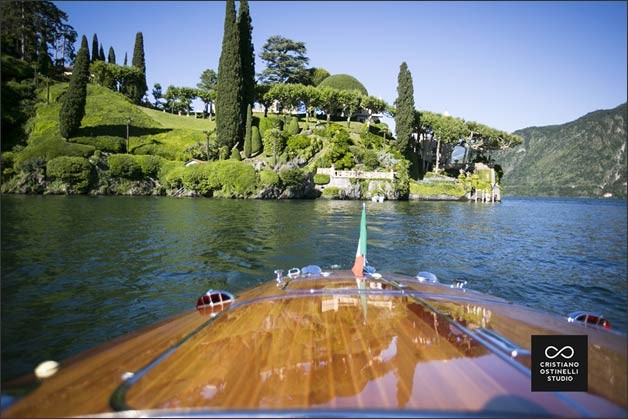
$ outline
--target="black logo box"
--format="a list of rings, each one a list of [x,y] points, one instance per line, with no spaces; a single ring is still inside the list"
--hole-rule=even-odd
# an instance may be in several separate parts
[[[587,391],[588,385],[588,335],[532,335],[531,340],[531,391]]]

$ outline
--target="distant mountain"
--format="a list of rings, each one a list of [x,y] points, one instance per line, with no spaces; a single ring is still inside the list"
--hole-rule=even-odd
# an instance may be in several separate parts
[[[626,198],[627,194],[627,159],[626,154],[628,109],[625,103],[613,109],[594,111],[574,121],[560,125],[524,128],[513,133],[525,139],[522,144],[511,149],[498,152],[493,155],[497,163],[501,165],[504,171],[502,181],[505,196],[552,196],[575,197],[598,197],[609,196]]]

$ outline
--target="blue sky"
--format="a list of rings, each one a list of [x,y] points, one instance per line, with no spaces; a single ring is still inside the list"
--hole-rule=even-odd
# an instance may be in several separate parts
[[[412,74],[416,108],[460,117],[510,132],[522,128],[566,123],[594,110],[612,108],[627,101],[627,3],[623,1],[601,2],[562,1],[552,2],[528,2],[316,1],[266,1],[250,0],[249,4],[252,21],[257,73],[266,68],[259,55],[265,42],[271,35],[279,35],[305,43],[311,67],[321,67],[333,74],[351,74],[363,83],[371,95],[382,98],[392,105],[397,95],[397,78],[401,62],[406,62]],[[78,33],[77,51],[81,35],[86,35],[90,46],[95,32],[107,55],[110,45],[114,48],[118,64],[122,63],[126,51],[130,65],[136,32],[143,32],[149,93],[155,83],[160,83],[165,91],[168,85],[195,87],[203,70],[218,69],[225,11],[225,1],[55,1],[56,5],[68,14],[68,20]]]

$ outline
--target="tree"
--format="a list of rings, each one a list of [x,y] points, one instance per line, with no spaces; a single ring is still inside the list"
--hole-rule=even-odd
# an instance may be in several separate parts
[[[212,69],[207,69],[203,71],[200,77],[200,81],[197,85],[198,90],[197,95],[203,102],[205,106],[204,112],[209,115],[210,120],[212,119],[213,109],[212,105],[216,95],[217,79],[216,72]]]
[[[260,129],[256,126],[252,126],[251,132],[252,130],[251,149],[251,155],[254,156],[260,153],[262,149],[262,142],[259,130]]]
[[[327,124],[331,123],[330,122],[331,115],[338,112],[339,108],[341,107],[340,94],[340,90],[325,86],[317,88],[319,92],[320,108],[326,113]]]
[[[251,157],[252,145],[252,113],[251,106],[249,103],[247,106],[246,120],[245,131],[243,151],[244,151],[245,158]]]
[[[92,50],[92,55],[91,62],[94,62],[100,60],[99,51],[99,43],[98,39],[97,34],[93,35],[92,43],[92,47],[91,52]]]
[[[179,97],[179,89],[173,85],[169,85],[163,98],[166,100],[165,108],[170,110],[171,113],[174,113],[176,109],[176,111],[180,111],[180,104],[178,99]]]
[[[66,13],[61,10],[51,1],[4,1],[0,6],[2,23],[0,27],[1,39],[1,52],[31,62],[37,59],[42,41],[47,45],[46,52],[50,48],[55,50],[55,58],[62,67],[66,61],[71,62],[74,58],[74,45],[77,35],[73,27],[65,23],[68,18]],[[58,46],[61,50],[61,58],[58,58]]]
[[[52,61],[48,53],[48,48],[47,44],[43,38],[40,43],[40,46],[37,57],[37,69],[39,73],[47,77],[49,76],[52,69]]]
[[[307,80],[308,76],[305,66],[309,63],[309,59],[306,55],[306,48],[304,42],[297,42],[283,37],[279,35],[274,35],[269,38],[264,45],[260,56],[262,60],[266,62],[267,68],[261,73],[260,77],[263,82],[274,84],[277,83],[299,83]]]
[[[170,109],[172,113],[177,112],[185,112],[189,114],[191,108],[191,104],[192,100],[196,97],[196,89],[191,88],[187,87],[177,87],[170,85],[168,88],[164,97],[166,100],[166,108]]]
[[[264,117],[268,117],[267,116],[268,109],[272,103],[271,99],[267,98],[266,93],[271,89],[272,85],[267,83],[260,83],[255,86],[256,99],[254,99],[264,107]]]
[[[242,71],[243,92],[242,111],[244,116],[246,113],[247,104],[253,105],[255,97],[255,57],[254,48],[252,40],[252,27],[250,14],[247,0],[240,0],[240,4],[238,14],[238,24],[240,39],[240,52]]]
[[[330,76],[330,73],[326,70],[322,68],[311,68],[309,69],[308,69],[310,85],[317,86],[324,80]]]
[[[89,51],[87,39],[85,36],[83,36],[81,41],[81,45],[80,48],[84,48],[87,52],[88,58],[89,56]]]
[[[315,108],[319,106],[320,100],[320,95],[318,89],[312,85],[308,85],[303,87],[301,94],[301,98],[304,104],[306,111],[306,121],[309,125],[309,116],[313,115]]]
[[[125,66],[127,66],[127,61],[128,63],[127,56],[127,52],[125,52],[125,54],[123,64]]]
[[[116,64],[116,60],[115,53],[113,47],[110,47],[108,51],[108,62],[112,64]]]
[[[397,147],[401,153],[405,155],[409,149],[412,134],[415,130],[416,120],[415,115],[413,83],[411,74],[406,63],[402,62],[398,76],[398,83],[397,90],[398,96],[395,102],[396,109],[395,122],[396,127]]]
[[[106,57],[105,56],[104,49],[101,43],[99,50],[99,60],[104,62]]]
[[[240,104],[242,100],[242,64],[239,52],[239,33],[236,21],[234,0],[227,0],[221,53],[219,63],[217,82],[216,109],[216,121],[217,125],[216,132],[218,145],[230,148],[235,144],[242,142],[243,132],[241,108]]]
[[[87,92],[87,85],[89,73],[89,54],[87,46],[87,40],[84,35],[82,38],[82,45],[78,53],[77,58],[68,88],[62,99],[62,104],[59,116],[59,126],[62,137],[67,139],[73,136],[77,131],[80,126],[83,117],[85,113],[85,108]]]
[[[155,108],[159,109],[163,109],[163,105],[161,101],[162,97],[162,88],[160,84],[159,83],[155,83],[152,92],[152,94],[154,98],[154,104]]]
[[[343,112],[347,118],[347,127],[350,127],[350,120],[352,115],[360,108],[362,100],[364,96],[362,93],[356,90],[340,90],[340,99]]]
[[[139,68],[144,77],[132,86],[131,95],[135,103],[139,104],[148,89],[146,81],[146,70],[144,48],[143,37],[142,32],[137,32],[135,42],[132,62],[132,66]]]
[[[372,96],[368,96],[363,98],[361,106],[368,111],[367,130],[369,129],[372,122],[372,115],[375,114],[384,112],[388,107],[387,103],[381,98],[376,98]]]

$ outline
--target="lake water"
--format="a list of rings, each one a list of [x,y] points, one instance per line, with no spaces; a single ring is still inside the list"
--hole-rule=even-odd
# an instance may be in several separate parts
[[[316,264],[328,269],[335,264],[346,270],[352,266],[358,239],[362,203],[357,201],[272,201],[153,197],[1,196],[1,313],[2,381],[30,371],[41,361],[49,359],[60,360],[105,341],[195,306],[196,298],[211,287],[237,292],[274,278],[273,270]],[[447,202],[401,202],[367,203],[368,260],[379,272],[388,271],[414,275],[423,269],[435,273],[443,283],[462,278],[468,281],[467,287],[511,300],[517,303],[562,315],[580,309],[602,312],[617,330],[627,332],[627,208],[625,200],[506,198],[499,204]]]

